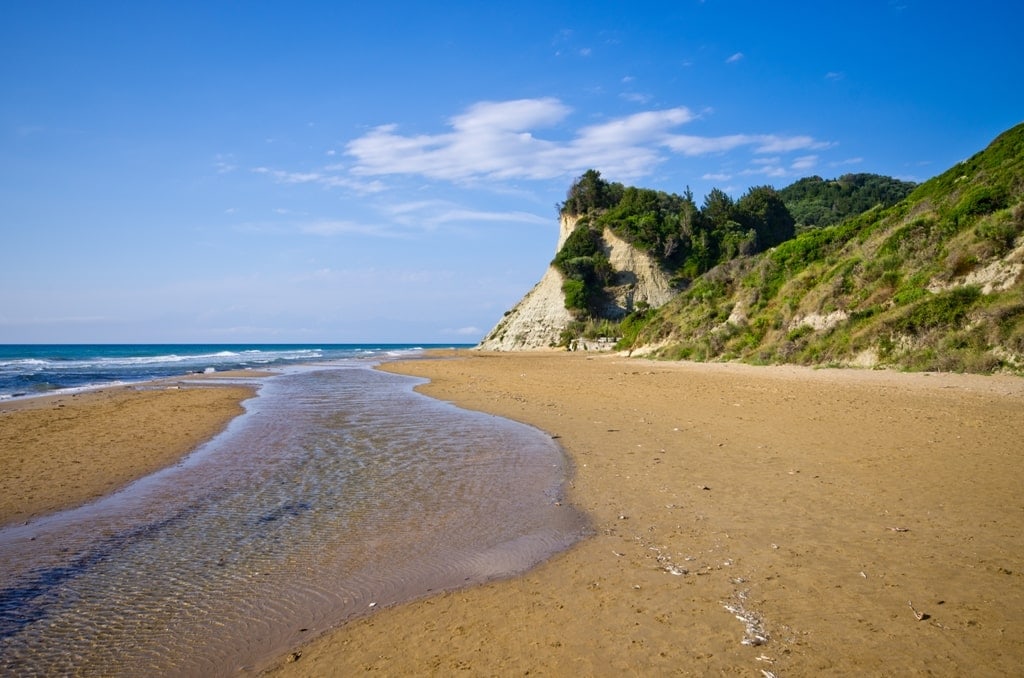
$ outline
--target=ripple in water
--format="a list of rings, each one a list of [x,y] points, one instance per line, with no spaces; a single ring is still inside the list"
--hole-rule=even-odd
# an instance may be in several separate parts
[[[221,675],[255,668],[324,629],[382,606],[451,588],[520,572],[576,541],[586,527],[576,511],[557,504],[567,470],[562,452],[543,432],[504,419],[458,409],[412,392],[415,380],[353,365],[302,369],[269,380],[229,429],[181,464],[137,482],[124,491],[92,505],[0,531],[0,670],[5,675]]]

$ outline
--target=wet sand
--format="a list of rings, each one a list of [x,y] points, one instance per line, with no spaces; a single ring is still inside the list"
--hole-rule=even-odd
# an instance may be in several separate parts
[[[253,388],[245,386],[212,385],[216,382],[209,379],[211,386],[177,385],[170,381],[141,386],[127,386],[69,394],[0,402],[0,526],[81,505],[116,490],[130,482],[172,464],[223,429],[231,419],[243,412],[241,402],[253,395]]]
[[[373,671],[385,675],[493,675],[818,675],[1010,675],[1024,666],[1024,442],[1024,380],[1014,378],[647,362],[606,355],[551,353],[494,355],[465,352],[455,358],[388,363],[384,369],[431,378],[424,393],[528,423],[557,436],[576,465],[570,499],[593,516],[595,535],[519,578],[446,594],[385,610],[336,630],[285,658],[272,672],[289,676],[340,676]]]
[[[1011,675],[1024,663],[1024,470],[1024,380],[1012,378],[651,362],[594,354],[449,352],[436,359],[389,363],[383,368],[430,378],[422,390],[433,396],[535,425],[559,438],[576,467],[569,499],[592,515],[594,536],[520,577],[387,609],[345,626],[280,659],[275,673],[320,676],[378,671],[386,675],[565,675],[761,675],[864,674]],[[211,388],[130,388],[4,404],[0,411],[0,524],[83,503],[176,460],[225,426],[251,391],[236,385]]]

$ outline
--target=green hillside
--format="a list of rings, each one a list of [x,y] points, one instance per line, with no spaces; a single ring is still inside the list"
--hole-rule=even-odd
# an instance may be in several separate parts
[[[914,189],[906,198],[888,208],[882,203],[831,226],[808,229],[760,254],[724,259],[695,278],[672,302],[656,310],[638,311],[622,322],[620,347],[668,359],[733,360],[761,363],[885,366],[904,369],[983,372],[1024,370],[1024,179],[1024,124],[1001,134],[987,149]],[[794,199],[814,193],[800,182],[777,193]],[[908,188],[872,179],[872,191]],[[804,184],[825,183],[813,178]]]
[[[802,179],[778,192],[794,219],[796,232],[800,233],[810,228],[821,227],[837,224],[850,217],[878,206],[889,207],[906,198],[914,188],[915,184],[880,175],[863,173],[845,175],[829,181],[817,176]]]

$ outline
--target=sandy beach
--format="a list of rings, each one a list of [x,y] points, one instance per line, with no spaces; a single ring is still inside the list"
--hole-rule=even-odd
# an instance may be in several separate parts
[[[79,505],[112,492],[138,478],[173,464],[224,428],[228,422],[243,411],[241,402],[254,394],[251,387],[218,385],[210,378],[210,386],[182,385],[166,382],[140,386],[126,386],[69,394],[0,402],[0,526]]]
[[[1024,665],[1024,501],[1024,457],[1020,434],[1024,411],[1024,380],[1012,378],[648,362],[603,355],[553,353],[488,355],[466,352],[455,358],[389,363],[384,369],[431,378],[424,393],[535,425],[558,438],[576,465],[571,500],[593,516],[594,536],[521,577],[387,609],[342,628],[282,659],[274,675],[506,675],[1011,675]]]
[[[379,611],[322,636],[279,660],[269,673],[288,676],[381,675],[756,675],[1012,675],[1024,664],[1024,529],[1023,380],[1015,378],[656,362],[582,353],[495,354],[438,351],[427,359],[388,363],[382,369],[429,378],[423,393],[534,425],[558,438],[575,466],[568,500],[591,515],[593,536],[518,578],[448,593]],[[174,461],[222,428],[252,391],[224,384],[218,387],[128,388],[4,404],[0,416],[0,522],[8,523],[81,503]]]

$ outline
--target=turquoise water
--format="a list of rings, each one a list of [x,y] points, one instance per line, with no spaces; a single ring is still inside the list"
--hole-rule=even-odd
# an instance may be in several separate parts
[[[207,676],[252,672],[323,630],[394,603],[521,572],[578,540],[588,530],[584,518],[560,499],[569,468],[560,448],[542,431],[500,418],[463,410],[413,392],[417,380],[373,370],[371,361],[349,358],[325,364],[294,366],[263,382],[260,392],[227,430],[184,461],[91,505],[0,530],[0,675],[164,675]]]

